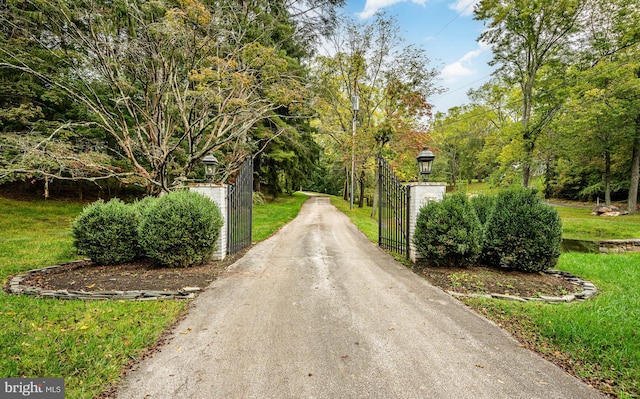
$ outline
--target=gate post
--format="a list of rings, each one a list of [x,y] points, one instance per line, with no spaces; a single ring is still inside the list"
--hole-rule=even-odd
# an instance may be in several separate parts
[[[408,219],[409,241],[409,258],[414,262],[422,257],[417,252],[413,242],[414,233],[416,228],[418,214],[421,208],[426,205],[431,201],[440,201],[443,199],[446,189],[446,183],[442,182],[415,182],[407,184],[410,190]]]
[[[224,259],[227,253],[227,241],[228,219],[228,215],[227,211],[228,207],[227,194],[227,184],[200,183],[189,185],[189,190],[196,192],[210,199],[218,205],[223,220],[223,224],[216,244],[216,248],[211,258],[213,260],[220,260]]]

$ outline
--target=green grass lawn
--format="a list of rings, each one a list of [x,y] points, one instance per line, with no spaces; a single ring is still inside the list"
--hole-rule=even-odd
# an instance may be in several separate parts
[[[371,217],[371,207],[365,206],[361,209],[354,203],[354,209],[351,211],[349,202],[345,201],[341,197],[331,196],[331,203],[335,206],[349,217],[352,223],[353,223],[366,235],[368,239],[377,244],[378,242],[378,224],[377,219]]]
[[[263,204],[253,206],[253,226],[252,233],[254,242],[259,242],[270,236],[287,223],[296,217],[301,207],[308,197],[301,193],[297,192],[292,195],[282,195],[275,200],[267,201]]]
[[[611,217],[591,215],[591,209],[561,207],[556,207],[561,217],[563,226],[563,238],[592,241],[597,241],[611,239],[619,239],[640,238],[640,214]]]
[[[183,311],[187,303],[178,301],[131,302],[117,301],[91,302],[50,300],[8,295],[3,291],[0,296],[0,377],[51,378],[65,378],[66,398],[93,398],[117,380],[125,365],[157,340],[161,334]],[[71,222],[83,207],[75,203],[44,201],[17,201],[0,199],[0,281],[5,284],[9,276],[23,271],[61,263],[78,258],[73,248],[70,227]]]
[[[185,310],[188,301],[162,301],[140,302],[118,301],[61,301],[9,295],[2,291],[0,297],[0,377],[47,378],[64,378],[66,399],[83,399],[95,397],[117,381],[126,365],[156,343],[163,332],[169,328]],[[79,258],[74,250],[70,233],[71,222],[82,209],[82,205],[76,203],[45,201],[15,201],[0,198],[0,281],[4,284],[11,275],[28,270],[61,263]],[[259,242],[296,216],[307,196],[296,194],[254,208],[254,239]]]
[[[600,294],[589,301],[567,304],[538,304],[488,300],[464,300],[473,308],[504,326],[542,354],[561,359],[566,366],[571,367],[576,375],[621,398],[640,398],[640,253],[615,255],[566,253],[561,255],[558,267],[593,282],[599,288]]]

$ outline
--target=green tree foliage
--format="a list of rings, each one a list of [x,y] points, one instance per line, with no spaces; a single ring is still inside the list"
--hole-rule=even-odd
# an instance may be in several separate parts
[[[522,188],[503,191],[498,194],[495,203],[495,208],[486,221],[482,245],[482,258],[488,265],[513,269],[528,272],[539,272],[555,266],[560,255],[562,228],[560,217],[554,208],[546,204],[531,190]]]
[[[3,34],[15,41],[2,41],[0,67],[8,75],[26,77],[43,87],[50,98],[62,92],[63,98],[85,112],[81,120],[99,133],[102,143],[77,154],[93,155],[103,153],[126,161],[117,167],[103,167],[105,160],[92,156],[93,165],[78,155],[75,165],[96,175],[125,177],[134,176],[152,192],[158,193],[182,186],[185,180],[197,174],[200,159],[212,150],[226,160],[220,177],[228,178],[248,153],[265,150],[267,142],[284,130],[277,128],[269,138],[254,140],[255,129],[260,126],[279,126],[278,120],[290,121],[310,113],[305,107],[304,73],[297,58],[304,54],[302,42],[313,38],[300,32],[317,33],[330,25],[336,0],[283,3],[239,3],[231,1],[167,0],[152,2],[133,0],[110,2],[98,0],[54,1],[16,1],[3,8],[0,21],[5,28]],[[17,156],[25,153],[25,148],[36,148],[34,158],[42,155],[42,142],[29,131],[27,140],[8,143],[14,154],[1,164],[4,174],[29,173],[35,168],[25,161],[18,168]],[[40,119],[48,117],[35,106],[11,107],[13,121]],[[72,152],[76,149],[62,135],[58,141],[67,147],[48,145],[47,153]],[[51,176],[59,178],[81,178],[65,169],[49,167]],[[324,18],[317,18],[311,10],[327,11]],[[66,123],[65,128],[78,134],[77,125]],[[29,46],[15,46],[17,40],[30,40]]]
[[[489,0],[480,2],[476,10],[476,17],[485,21],[489,28],[480,38],[493,44],[494,64],[499,67],[494,79],[480,88],[469,92],[470,105],[453,108],[446,114],[437,114],[432,135],[441,155],[436,160],[437,172],[451,183],[475,177],[464,164],[482,169],[483,175],[494,186],[508,187],[519,180],[523,183],[534,177],[544,177],[546,195],[582,200],[595,200],[596,196],[608,202],[628,196],[630,213],[637,210],[638,185],[640,178],[640,115],[637,105],[640,70],[637,61],[640,50],[640,11],[635,2],[626,0],[603,2],[574,1],[558,2],[501,2]]]
[[[340,167],[326,164],[325,168],[342,172],[346,169],[350,174],[352,167],[352,159],[356,159],[354,175],[371,188],[375,181],[375,155],[382,154],[389,158],[401,179],[416,179],[415,156],[428,140],[424,118],[430,115],[431,108],[426,99],[439,91],[435,81],[436,71],[429,67],[429,60],[424,50],[403,43],[396,20],[383,14],[378,14],[369,22],[359,23],[348,18],[343,19],[333,35],[328,38],[326,46],[329,54],[316,57],[312,66],[315,96],[313,102],[318,118],[314,126],[318,129],[317,140],[325,152],[332,154],[324,160],[340,162]],[[353,109],[353,98],[357,95],[359,99],[357,113]],[[354,118],[356,122],[356,135],[352,135]]]
[[[140,219],[138,213],[130,206],[117,199],[113,199],[106,203],[100,200],[85,207],[82,212],[74,221],[72,227],[72,232],[74,239],[74,244],[79,253],[88,256],[95,264],[121,264],[132,260],[139,254],[138,243],[138,227]]]
[[[571,84],[568,90],[567,101],[557,124],[550,145],[554,162],[549,189],[559,195],[585,199],[604,197],[606,203],[610,204],[613,196],[628,195],[630,213],[636,212],[637,190],[639,180],[640,148],[639,132],[640,112],[637,101],[639,95],[640,67],[637,62],[639,36],[637,27],[640,20],[640,12],[634,4],[625,0],[590,3],[589,18],[592,22],[585,30],[578,61],[572,67],[568,76]]]
[[[546,66],[551,66],[555,72],[560,72],[562,65],[567,63],[572,39],[576,38],[575,33],[579,31],[586,0],[544,0],[533,2],[526,0],[518,0],[507,2],[496,0],[481,0],[475,8],[475,18],[486,22],[487,28],[481,35],[479,39],[493,45],[493,65],[499,65],[498,73],[520,86],[522,111],[520,135],[523,147],[522,166],[522,185],[526,188],[529,184],[535,146],[539,137],[559,109],[560,103],[553,98],[553,94],[540,89],[545,76],[541,74]]]
[[[55,178],[97,180],[109,178],[117,171],[122,172],[110,153],[104,151],[105,143],[103,134],[86,123],[88,117],[85,106],[75,102],[61,89],[52,85],[35,74],[21,73],[6,65],[21,63],[42,75],[59,77],[69,73],[68,63],[78,62],[75,52],[68,46],[58,45],[55,51],[48,51],[47,46],[53,46],[48,40],[56,35],[52,28],[43,23],[49,12],[47,2],[8,1],[0,5],[0,128],[0,183],[16,179],[44,180],[45,196],[48,197],[48,183]]]
[[[451,108],[446,115],[441,113],[436,114],[431,135],[434,147],[438,150],[439,176],[446,175],[446,181],[455,188],[460,180],[466,180],[470,182],[474,179],[482,180],[487,177],[495,166],[495,157],[484,162],[478,162],[479,155],[483,150],[487,139],[495,128],[490,118],[492,112],[486,107],[472,105]]]
[[[223,221],[220,211],[215,203],[202,195],[184,190],[172,192],[148,204],[139,228],[140,245],[146,256],[162,265],[174,267],[188,267],[207,260],[213,252],[222,227]]]
[[[441,202],[430,202],[420,210],[417,219],[416,229],[414,235],[414,244],[418,252],[438,266],[460,266],[465,267],[475,265],[481,252],[482,229],[480,222],[473,207],[464,193],[445,196]]]

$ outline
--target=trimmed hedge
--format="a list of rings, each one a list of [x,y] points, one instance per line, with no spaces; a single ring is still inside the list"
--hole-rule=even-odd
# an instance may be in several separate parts
[[[471,198],[471,203],[479,219],[481,224],[484,226],[491,213],[492,213],[495,207],[495,196],[494,196],[481,193]]]
[[[446,195],[441,202],[430,202],[419,211],[414,238],[414,244],[418,252],[438,266],[461,266],[465,267],[475,265],[481,252],[482,231],[480,222],[473,207],[464,194]]]
[[[137,212],[131,207],[117,199],[113,199],[106,203],[100,200],[85,207],[82,212],[74,221],[72,225],[72,234],[74,238],[74,244],[80,254],[88,256],[94,263],[107,265],[112,264],[121,264],[132,260],[138,255],[138,233],[139,217]]]
[[[144,216],[139,228],[140,247],[144,249],[146,256],[162,265],[174,267],[187,267],[201,262],[207,259],[213,252],[223,223],[222,217],[217,205],[206,197],[190,191],[176,191],[168,194],[148,204],[144,204]]]
[[[487,264],[528,272],[537,272],[546,270],[556,265],[560,255],[562,230],[561,220],[557,211],[552,207],[546,204],[531,190],[520,188],[501,192],[497,196],[494,210],[490,215],[485,225],[485,230],[483,240],[483,259]]]

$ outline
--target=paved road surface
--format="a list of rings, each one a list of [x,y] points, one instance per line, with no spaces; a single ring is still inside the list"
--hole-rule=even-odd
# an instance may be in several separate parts
[[[311,197],[298,217],[273,237],[255,246],[195,300],[195,305],[177,328],[170,343],[153,357],[142,362],[137,371],[130,373],[120,388],[118,398],[153,399],[202,398],[465,398],[585,399],[601,397],[598,393],[534,354],[522,348],[504,332],[400,265],[364,237],[325,197]]]

